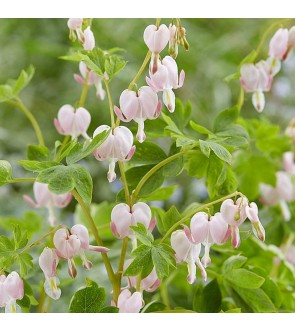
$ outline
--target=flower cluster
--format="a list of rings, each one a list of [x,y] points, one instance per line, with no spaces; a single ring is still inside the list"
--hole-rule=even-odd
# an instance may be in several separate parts
[[[91,51],[95,46],[95,40],[94,35],[89,25],[87,25],[87,20],[83,20],[83,18],[70,18],[67,23],[70,30],[70,34],[69,36],[72,41],[75,41],[77,36],[79,41],[83,46],[84,50]]]
[[[270,42],[269,47],[269,56],[266,60],[262,60],[255,64],[251,63],[242,64],[240,71],[240,82],[245,92],[252,93],[252,101],[253,105],[258,112],[262,112],[265,105],[265,101],[264,92],[270,91],[274,76],[281,70],[281,61],[286,60],[290,52],[295,46],[295,25],[290,30],[281,28],[275,33]]]
[[[17,272],[13,271],[9,275],[5,276],[4,274],[0,274],[0,308],[5,307],[5,313],[17,313],[21,312],[21,308],[16,302],[16,300],[21,300],[24,296],[24,285],[23,281],[20,277]]]
[[[200,269],[203,279],[207,279],[206,267],[212,262],[209,256],[210,248],[213,244],[222,245],[231,237],[231,242],[233,247],[237,248],[240,244],[239,226],[248,218],[251,222],[254,235],[261,240],[265,241],[265,232],[258,216],[258,206],[253,202],[249,204],[247,197],[243,196],[234,201],[230,198],[223,202],[219,212],[211,216],[204,212],[199,212],[194,215],[190,222],[190,227],[185,225],[183,230],[178,230],[172,233],[171,238],[171,245],[174,250],[177,263],[187,262],[188,268],[188,282],[192,284],[196,279],[196,265]],[[204,245],[204,254],[201,260],[199,258],[201,251],[201,245]]]

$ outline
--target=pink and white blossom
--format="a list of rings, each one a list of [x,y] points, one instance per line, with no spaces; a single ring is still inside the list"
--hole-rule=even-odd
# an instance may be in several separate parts
[[[92,31],[90,27],[91,26],[86,27],[83,32],[83,18],[70,18],[67,23],[68,27],[70,30],[70,38],[72,41],[76,41],[76,35],[79,41],[83,46],[84,50],[86,50],[91,51],[95,46],[95,39]]]
[[[100,100],[104,100],[106,93],[102,86],[102,77],[101,77],[91,70],[89,69],[85,63],[81,61],[79,64],[80,75],[78,74],[74,74],[74,78],[78,83],[82,85],[86,83],[90,86],[94,85],[96,89],[96,94],[98,99]]]
[[[122,290],[118,298],[117,306],[119,309],[119,313],[139,313],[144,304],[142,296],[143,295],[139,292],[134,292],[133,294],[127,289],[123,289],[125,290]]]
[[[166,25],[162,24],[158,28],[154,25],[150,25],[145,29],[143,37],[146,44],[151,52],[152,52],[151,63],[150,67],[153,74],[158,70],[158,65],[159,53],[165,48],[168,43],[170,35],[169,30]]]
[[[115,163],[118,161],[126,162],[131,159],[135,151],[135,146],[133,146],[133,135],[128,128],[123,126],[119,126],[112,130],[112,131],[107,138],[93,153],[94,157],[99,161],[108,160],[109,162],[109,170],[107,176],[109,182],[113,182],[116,178],[115,167]],[[94,132],[93,137],[103,132],[112,129],[106,125],[100,125]]]
[[[158,69],[156,73],[152,73],[151,66],[149,72],[150,77],[146,77],[147,84],[156,92],[163,91],[163,102],[171,113],[175,111],[175,95],[172,89],[177,89],[183,86],[185,77],[185,73],[182,69],[178,77],[178,67],[174,59],[170,56],[166,56],[163,60],[158,62]]]
[[[120,109],[115,106],[114,111],[121,121],[126,122],[133,120],[138,123],[138,131],[136,136],[139,142],[141,143],[145,140],[146,136],[144,132],[144,121],[147,119],[151,120],[155,119],[160,115],[162,104],[158,99],[157,94],[151,88],[147,86],[143,86],[137,92],[133,91],[127,89],[123,91],[120,97]]]
[[[16,302],[16,300],[21,300],[24,296],[24,284],[22,280],[17,272],[13,271],[9,275],[5,276],[4,274],[0,275],[0,307],[5,307],[5,313],[21,313],[21,308]]]
[[[174,24],[170,24],[169,27],[169,55],[173,57],[172,58],[176,59],[176,58],[178,54],[178,33],[177,28]]]
[[[283,155],[283,160],[284,168],[287,173],[292,175],[295,174],[295,159],[294,152],[290,151],[289,152],[285,152]]]
[[[53,299],[56,300],[60,298],[61,292],[60,288],[57,287],[60,283],[60,282],[56,275],[56,270],[59,260],[59,259],[56,253],[56,251],[57,250],[46,247],[44,249],[39,257],[39,265],[43,272],[45,277],[44,289],[47,295]]]
[[[288,29],[284,29],[280,28],[276,32],[272,38],[271,38],[269,46],[269,55],[270,57],[275,58],[279,60],[284,60],[288,47],[289,35],[289,33]]]
[[[251,202],[250,204],[245,207],[245,211],[248,218],[251,222],[252,228],[252,230],[255,236],[262,241],[266,240],[265,239],[265,231],[259,219],[258,212],[258,208],[256,203],[255,202]]]
[[[199,257],[201,249],[201,243],[195,244],[190,241],[183,230],[177,230],[171,234],[171,246],[175,252],[176,262],[179,263],[186,262],[188,269],[188,274],[187,279],[190,284],[194,283],[196,279],[196,264],[201,272],[203,278],[206,282],[207,274],[205,268],[201,262]]]
[[[55,207],[59,208],[63,208],[67,206],[70,202],[72,198],[71,193],[59,194],[55,194],[49,191],[48,184],[41,183],[37,182],[34,182],[33,189],[34,193],[35,201],[33,199],[26,195],[23,196],[24,200],[31,206],[35,208],[47,207],[49,213],[48,222],[52,228],[56,223],[56,218],[54,212]]]
[[[91,116],[89,112],[85,108],[81,107],[75,109],[70,105],[67,104],[62,106],[59,110],[57,118],[54,119],[54,125],[57,131],[62,135],[70,135],[74,139],[79,136],[82,135],[85,139],[89,139],[89,135],[88,137],[87,133],[91,120]]]

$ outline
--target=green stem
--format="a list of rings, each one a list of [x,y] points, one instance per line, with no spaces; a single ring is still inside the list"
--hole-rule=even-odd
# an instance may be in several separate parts
[[[134,86],[139,79],[146,67],[149,62],[150,59],[152,54],[151,51],[148,51],[144,60],[139,70],[136,75],[131,82],[128,87],[128,90],[132,90]]]
[[[244,103],[244,89],[241,87],[240,86],[240,91],[237,103],[238,110],[240,111]]]
[[[132,195],[132,201],[133,203],[136,202],[138,195],[140,191],[149,178],[161,168],[170,162],[184,155],[192,152],[192,150],[185,150],[183,151],[182,151],[165,159],[156,165],[147,172],[142,178],[137,185]]]
[[[9,179],[9,183],[15,183],[30,182],[35,182],[36,178],[15,178],[10,180]]]
[[[89,73],[91,72],[87,71],[86,73],[84,82],[80,98],[78,103],[78,107],[84,107],[87,95],[88,89],[88,83]]]
[[[62,153],[64,148],[69,141],[71,137],[70,135],[67,135],[64,139],[59,149],[57,156],[55,157],[55,161],[60,162],[60,160],[61,162],[60,157]]]
[[[118,162],[118,163],[121,175],[121,180],[123,184],[124,188],[126,202],[131,208],[131,199],[130,195],[127,181],[124,168],[123,162],[119,161]]]
[[[111,122],[111,126],[113,130],[116,126],[115,120],[114,117],[114,113],[112,100],[111,96],[110,91],[108,80],[104,79],[104,81],[105,85],[108,98],[110,112]]]
[[[233,197],[239,195],[243,196],[243,194],[237,191],[233,193],[216,200],[209,203],[204,204],[197,208],[193,210],[184,217],[181,219],[176,223],[169,229],[161,240],[160,243],[162,243],[177,227],[184,223],[187,219],[191,217],[196,213],[205,209],[211,206],[221,202],[225,200]]]
[[[90,225],[92,231],[94,235],[96,241],[99,246],[103,246],[103,242],[100,237],[94,221],[87,206],[84,202],[82,198],[79,194],[74,188],[71,192],[74,197],[81,207]],[[106,253],[101,253],[104,264],[106,268],[109,279],[114,287],[116,280],[110,261]]]
[[[30,121],[32,126],[35,131],[39,144],[40,145],[45,146],[45,145],[42,133],[38,123],[33,115],[25,106],[21,100],[22,99],[17,98],[16,101],[6,101],[7,104],[14,106],[20,109]]]
[[[136,281],[136,291],[140,292],[141,290],[141,282],[142,278],[141,277],[141,273],[137,276]]]

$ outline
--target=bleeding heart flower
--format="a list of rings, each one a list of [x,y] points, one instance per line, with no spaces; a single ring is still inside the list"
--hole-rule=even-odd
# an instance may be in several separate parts
[[[71,105],[63,105],[59,110],[57,118],[54,119],[54,124],[57,131],[62,135],[70,135],[74,139],[79,136],[82,135],[85,139],[89,139],[89,137],[86,133],[91,121],[91,116],[89,112],[84,108],[80,107],[75,110]]]
[[[21,300],[24,296],[24,286],[23,281],[20,277],[17,272],[13,271],[8,276],[0,275],[0,307],[5,307],[5,313],[21,313],[21,308],[16,302],[16,300]]]
[[[91,30],[90,26],[89,26],[83,31],[82,32],[83,20],[82,18],[70,18],[67,23],[68,26],[70,30],[70,39],[73,41],[77,40],[76,39],[76,34],[77,36],[79,41],[83,46],[84,50],[92,51],[91,50],[95,47],[95,39],[92,31]]]
[[[250,204],[245,207],[245,211],[248,218],[251,222],[252,226],[252,230],[255,236],[262,241],[266,240],[265,239],[265,231],[259,219],[258,214],[258,208],[256,203],[255,202],[251,202]]]
[[[94,157],[98,160],[102,161],[107,159],[109,162],[109,170],[107,176],[109,182],[113,182],[116,178],[115,167],[115,162],[120,161],[125,162],[131,159],[135,151],[135,146],[133,146],[133,136],[131,132],[127,127],[119,126],[114,129],[107,138],[93,153]],[[94,132],[93,137],[101,133],[106,130],[110,130],[110,127],[106,125],[102,125],[97,128]]]
[[[171,246],[175,252],[176,258],[176,262],[179,263],[186,262],[188,269],[188,274],[187,279],[190,284],[194,283],[196,279],[196,264],[201,272],[203,279],[205,280],[207,279],[207,275],[206,271],[199,258],[200,253],[201,249],[201,244],[195,244],[188,240],[187,236],[183,230],[178,230],[173,232],[171,236]]]
[[[283,160],[285,171],[289,174],[295,174],[295,159],[294,152],[290,151],[291,152],[285,152],[283,155]]]
[[[171,113],[175,111],[175,95],[172,89],[177,89],[183,86],[185,77],[185,73],[182,69],[178,78],[178,68],[176,63],[174,59],[170,56],[166,56],[162,61],[158,63],[158,69],[156,73],[152,72],[151,67],[149,73],[150,77],[146,77],[147,84],[156,92],[163,91],[163,102]]]
[[[118,301],[117,306],[119,309],[119,313],[139,313],[140,309],[142,308],[144,304],[142,296],[143,295],[139,292],[134,292],[132,295],[131,293],[128,289],[124,289],[120,294],[118,298]]]
[[[284,29],[280,28],[276,32],[272,38],[271,38],[269,46],[269,56],[273,58],[275,58],[279,60],[284,60],[288,47],[289,35],[288,29]]]
[[[128,122],[132,120],[138,123],[137,139],[141,143],[145,140],[146,136],[144,132],[144,121],[147,119],[151,120],[155,119],[160,115],[162,104],[158,99],[157,95],[149,86],[144,86],[139,89],[137,93],[135,91],[125,90],[122,93],[120,97],[120,106],[121,110],[115,106],[114,111],[121,121]]]
[[[38,208],[45,207],[48,209],[49,213],[48,221],[50,226],[53,227],[56,223],[56,218],[54,212],[54,207],[63,208],[67,206],[70,202],[72,198],[71,193],[60,194],[58,195],[50,192],[48,188],[48,184],[41,183],[37,182],[34,182],[33,189],[36,202],[32,200],[33,199],[26,195],[22,196],[28,204],[34,208]]]
[[[169,30],[166,25],[162,24],[158,28],[154,25],[150,25],[145,29],[144,34],[144,40],[149,49],[152,53],[151,62],[151,71],[153,74],[157,71],[158,67],[157,68],[158,64],[159,54],[166,46],[169,40],[169,36],[170,36]]]

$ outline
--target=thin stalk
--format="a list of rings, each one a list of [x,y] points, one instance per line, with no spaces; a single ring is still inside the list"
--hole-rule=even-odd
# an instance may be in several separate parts
[[[87,71],[86,73],[84,82],[80,98],[78,103],[78,107],[84,107],[87,95],[88,89],[88,83],[89,73],[91,72]]]
[[[9,179],[9,183],[15,183],[30,182],[35,182],[36,178],[14,178],[10,180]]]
[[[59,149],[59,151],[56,157],[55,156],[55,161],[60,162],[60,160],[61,162],[60,157],[64,148],[69,141],[71,137],[70,135],[67,135],[64,139]]]
[[[156,165],[147,172],[142,178],[137,185],[132,196],[132,201],[133,203],[136,202],[138,195],[140,191],[148,179],[161,168],[170,162],[184,155],[192,152],[192,150],[185,150],[183,151],[182,151],[165,159]]]
[[[110,112],[111,122],[111,126],[113,130],[116,126],[114,115],[112,99],[111,97],[109,85],[108,80],[104,79],[104,81],[105,85],[108,98]]]
[[[141,277],[141,273],[137,276],[136,281],[136,291],[140,292],[141,290],[141,282],[142,278]]]
[[[204,204],[201,206],[193,210],[184,217],[181,219],[176,223],[169,229],[161,240],[160,243],[162,243],[177,227],[184,223],[187,219],[191,217],[196,213],[205,209],[211,206],[221,202],[225,200],[233,197],[239,195],[243,196],[243,194],[237,191],[233,193],[216,200],[209,203]]]
[[[119,161],[118,162],[118,163],[121,175],[121,178],[124,188],[126,202],[131,208],[131,199],[130,195],[127,181],[124,168],[123,162]]]
[[[244,103],[244,89],[241,87],[240,86],[240,91],[237,103],[238,110],[240,111]]]
[[[17,98],[16,101],[6,101],[7,104],[14,106],[20,109],[25,115],[31,123],[32,126],[36,134],[39,144],[40,145],[45,146],[45,144],[43,136],[41,130],[37,121],[33,114],[28,110],[21,100],[22,99]]]
[[[150,58],[151,58],[152,52],[150,51],[148,51],[144,60],[139,70],[136,75],[131,82],[128,87],[128,90],[132,90],[134,86],[139,79],[146,67],[149,62]]]
[[[126,236],[123,240],[123,242],[121,252],[118,268],[117,273],[117,274],[120,279],[123,273],[124,263],[124,262],[128,246],[129,238],[127,237]]]
[[[79,194],[74,188],[71,192],[74,197],[76,200],[80,205],[89,223],[92,231],[94,235],[96,241],[99,246],[103,246],[103,242],[100,237],[97,229],[93,219],[90,213],[89,209]],[[115,285],[115,275],[109,259],[106,253],[101,253],[103,261],[107,271],[108,276],[113,286]]]

